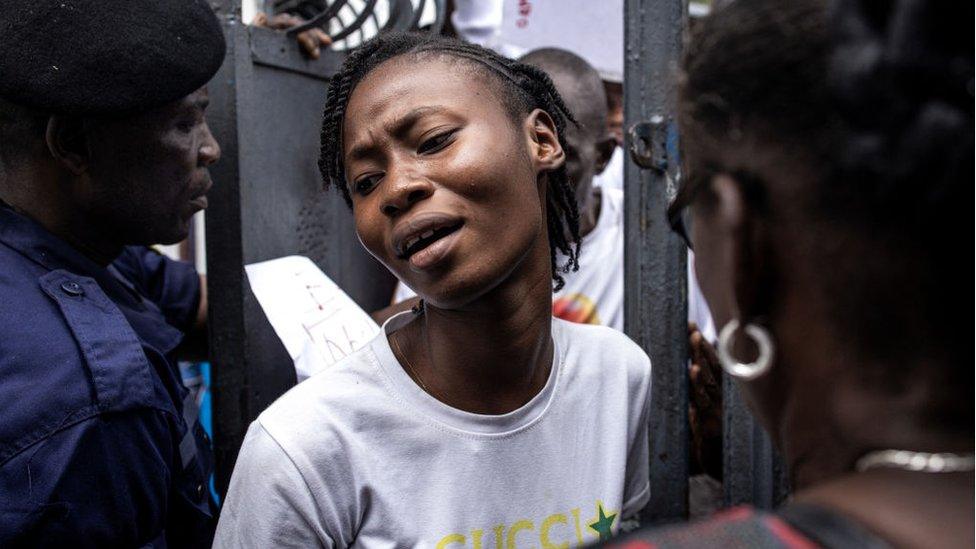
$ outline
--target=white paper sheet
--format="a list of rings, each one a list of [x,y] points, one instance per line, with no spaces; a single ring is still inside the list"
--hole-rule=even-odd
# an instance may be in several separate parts
[[[504,55],[517,57],[537,48],[556,47],[571,51],[584,58],[607,80],[621,82],[623,78],[624,40],[624,0],[560,0],[544,1],[502,0],[504,4],[501,27],[496,39],[499,44],[491,44]]]
[[[379,326],[309,259],[302,256],[288,256],[273,260],[246,265],[245,269],[252,290],[272,326],[295,363],[298,380],[301,381],[333,364],[368,343],[379,331]]]

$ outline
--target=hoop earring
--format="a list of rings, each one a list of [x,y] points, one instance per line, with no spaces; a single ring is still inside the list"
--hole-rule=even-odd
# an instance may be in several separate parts
[[[769,333],[766,329],[755,324],[747,324],[742,330],[755,341],[759,351],[759,355],[756,360],[750,363],[743,363],[733,357],[730,350],[732,342],[732,337],[741,325],[738,320],[732,318],[722,329],[719,335],[717,354],[723,369],[733,377],[747,381],[755,379],[767,373],[771,366],[774,353],[774,346]]]

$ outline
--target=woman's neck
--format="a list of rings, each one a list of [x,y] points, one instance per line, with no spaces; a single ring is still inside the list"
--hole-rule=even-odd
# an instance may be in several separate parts
[[[548,380],[553,358],[553,346],[551,334],[551,284],[547,256],[543,275],[538,266],[528,266],[524,277],[514,272],[508,279],[473,302],[461,308],[448,310],[426,305],[423,313],[415,320],[390,337],[399,337],[397,344],[408,362],[408,372],[435,397],[456,408],[475,413],[501,415],[519,408],[540,392]]]
[[[973,473],[921,473],[881,467],[860,473],[854,471],[856,462],[871,451],[889,449],[941,453],[972,453],[972,434],[953,433],[925,421],[926,413],[938,399],[937,391],[945,389],[922,375],[911,380],[910,390],[895,393],[880,383],[866,383],[865,372],[906,372],[949,367],[943,364],[905,364],[871,363],[819,330],[823,323],[808,322],[807,345],[797,345],[798,334],[781,331],[781,363],[790,365],[791,380],[779,379],[785,398],[773,408],[778,409],[777,436],[785,453],[795,493],[792,500],[827,507],[850,518],[896,546],[973,547]],[[969,540],[960,546],[960,535]]]
[[[974,473],[926,473],[887,469],[877,469],[861,473],[851,473],[796,493],[793,500],[798,503],[808,503],[831,509],[853,520],[895,546],[902,547],[974,547]]]
[[[921,373],[951,371],[952,366],[944,362],[904,359],[896,363],[886,358],[877,358],[853,345],[849,340],[837,337],[837,328],[830,323],[832,312],[822,306],[823,300],[812,299],[814,292],[790,292],[792,305],[769,319],[776,335],[778,364],[789,367],[775,367],[768,375],[742,386],[786,459],[794,489],[801,490],[849,474],[857,460],[867,453],[878,449],[896,449],[929,452],[963,452],[972,450],[972,436],[960,437],[960,429],[950,429],[931,418],[936,406],[945,399],[946,388],[940,377]],[[901,380],[903,389],[891,389],[896,376],[908,376],[910,371],[920,373]]]

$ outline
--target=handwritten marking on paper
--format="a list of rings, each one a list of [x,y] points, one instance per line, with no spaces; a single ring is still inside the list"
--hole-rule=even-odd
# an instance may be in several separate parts
[[[253,291],[275,331],[295,362],[299,380],[303,379],[331,365],[366,345],[380,329],[371,318],[309,259],[301,256],[289,256],[273,260],[249,265],[245,267]]]

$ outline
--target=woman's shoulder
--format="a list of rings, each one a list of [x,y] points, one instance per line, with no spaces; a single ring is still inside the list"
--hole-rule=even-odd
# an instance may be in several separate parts
[[[385,413],[389,406],[378,405],[389,401],[372,345],[367,345],[324,370],[299,383],[281,396],[260,414],[257,420],[275,439],[285,444],[292,440],[297,444],[307,444],[332,435],[337,431],[357,423],[363,418]]]
[[[573,350],[605,353],[609,353],[617,359],[621,356],[639,361],[650,361],[646,353],[626,335],[618,330],[606,326],[573,322],[553,317],[553,335],[559,339],[559,343]]]
[[[651,371],[651,362],[644,350],[623,333],[605,326],[576,323],[553,318],[553,334],[565,362],[605,377],[606,373],[610,371],[626,372],[629,385],[645,385],[649,382]]]

